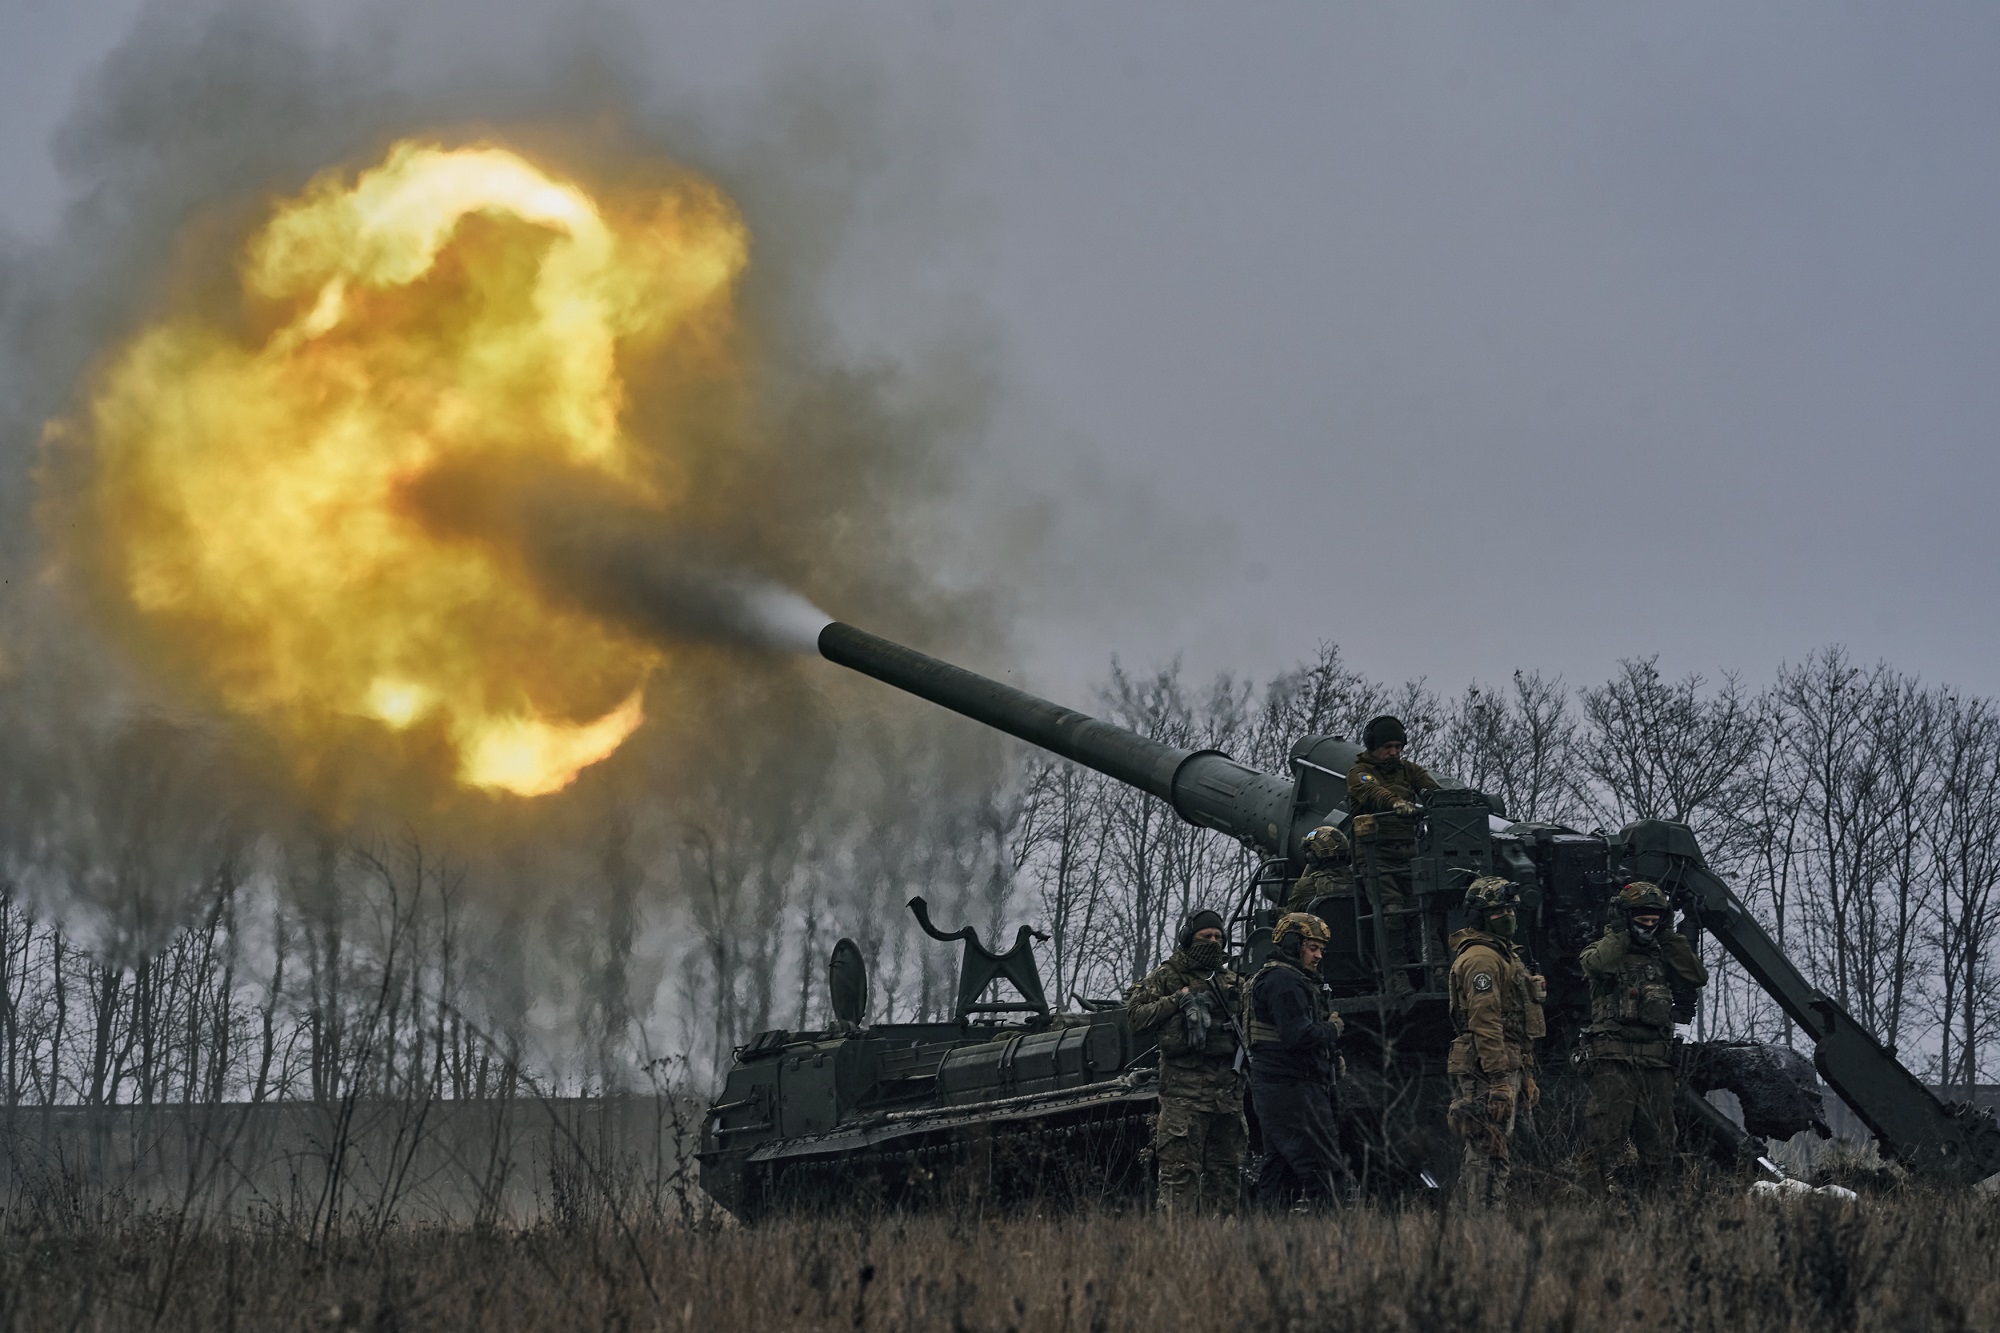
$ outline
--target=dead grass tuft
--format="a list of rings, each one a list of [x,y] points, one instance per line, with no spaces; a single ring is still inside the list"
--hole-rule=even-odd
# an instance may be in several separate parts
[[[273,1227],[194,1228],[146,1215],[87,1226],[62,1225],[52,1213],[15,1229],[0,1252],[0,1326],[214,1329],[511,1328],[1002,1330],[1348,1329],[1363,1330],[1681,1329],[1784,1330],[2000,1328],[2000,1204],[1984,1195],[1903,1190],[1851,1204],[1817,1200],[1778,1204],[1717,1191],[1632,1208],[1529,1204],[1499,1216],[1377,1205],[1321,1217],[1171,1220],[1143,1213],[987,1216],[976,1213],[785,1219],[754,1228],[653,1219],[637,1224],[575,1216],[525,1230],[396,1226],[364,1236],[316,1238]]]

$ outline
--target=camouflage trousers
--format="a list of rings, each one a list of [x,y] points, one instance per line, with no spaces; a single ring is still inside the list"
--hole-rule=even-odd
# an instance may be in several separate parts
[[[1158,1178],[1158,1203],[1163,1210],[1235,1212],[1240,1201],[1248,1138],[1245,1117],[1240,1107],[1219,1111],[1210,1100],[1185,1100],[1164,1094],[1156,1121],[1153,1146]]]
[[[1511,1143],[1526,1083],[1526,1073],[1518,1070],[1498,1076],[1461,1073],[1453,1075],[1454,1096],[1446,1114],[1449,1126],[1465,1145],[1458,1186],[1461,1202],[1492,1208],[1504,1201],[1511,1170]]]
[[[1671,1170],[1674,1161],[1676,1080],[1673,1070],[1599,1058],[1588,1063],[1588,1098],[1585,1113],[1584,1183],[1600,1196],[1608,1192],[1610,1176],[1623,1159],[1628,1141],[1636,1147],[1640,1185],[1649,1187],[1663,1182]]]
[[[1415,841],[1385,840],[1374,845],[1375,873],[1380,889],[1377,907],[1381,914],[1386,955],[1381,962],[1387,968],[1406,968],[1420,961],[1423,953],[1421,913],[1413,909],[1414,893],[1413,861],[1417,848]]]

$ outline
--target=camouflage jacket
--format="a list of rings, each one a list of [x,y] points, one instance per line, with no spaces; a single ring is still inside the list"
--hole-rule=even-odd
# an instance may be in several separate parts
[[[1178,950],[1165,962],[1128,991],[1125,1001],[1130,1024],[1136,1036],[1156,1038],[1161,1052],[1161,1096],[1215,1100],[1214,1110],[1241,1104],[1242,1077],[1235,1067],[1238,1046],[1231,1020],[1241,1023],[1244,1011],[1242,978],[1226,967],[1209,974],[1194,967],[1184,950]],[[1182,1003],[1184,988],[1197,994],[1220,995],[1221,1008],[1212,1008],[1205,1042],[1199,1050],[1190,1050],[1188,1027]]]
[[[1379,822],[1380,836],[1390,839],[1413,837],[1415,827],[1407,820],[1389,813],[1397,801],[1421,802],[1424,795],[1439,788],[1438,782],[1421,766],[1405,759],[1377,760],[1364,753],[1355,758],[1346,774],[1349,812],[1385,815]]]
[[[1591,1003],[1588,1048],[1591,1057],[1654,1067],[1666,1066],[1674,1033],[1672,981],[1696,987],[1706,984],[1707,972],[1684,934],[1664,927],[1650,944],[1635,942],[1622,927],[1613,926],[1582,952],[1579,961],[1590,987]]]
[[[1286,898],[1283,910],[1289,912],[1306,911],[1314,900],[1328,895],[1351,896],[1356,888],[1351,865],[1345,861],[1333,862],[1317,862],[1296,880]]]
[[[1450,944],[1455,956],[1449,978],[1451,1017],[1460,1035],[1451,1046],[1448,1072],[1492,1076],[1534,1066],[1533,1042],[1546,1034],[1544,1015],[1530,973],[1516,945],[1484,931],[1465,928],[1452,936]]]

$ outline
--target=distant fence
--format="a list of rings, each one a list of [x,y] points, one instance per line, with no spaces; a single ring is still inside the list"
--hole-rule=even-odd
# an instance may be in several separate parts
[[[264,1218],[319,1227],[394,1221],[498,1224],[687,1205],[699,1104],[650,1095],[552,1099],[231,1103],[192,1105],[0,1108],[0,1209],[80,1220],[109,1211],[168,1211],[200,1217]]]

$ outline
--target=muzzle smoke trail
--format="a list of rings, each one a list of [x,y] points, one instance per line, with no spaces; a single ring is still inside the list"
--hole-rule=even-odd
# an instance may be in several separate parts
[[[500,472],[476,467],[434,470],[409,487],[408,500],[421,520],[444,538],[481,542],[500,559],[519,559],[544,596],[614,622],[642,638],[667,645],[690,642],[804,654],[816,653],[817,634],[833,619],[800,594],[717,551],[711,541],[674,532],[672,516],[657,508],[635,504],[601,479],[583,473],[514,467]]]

